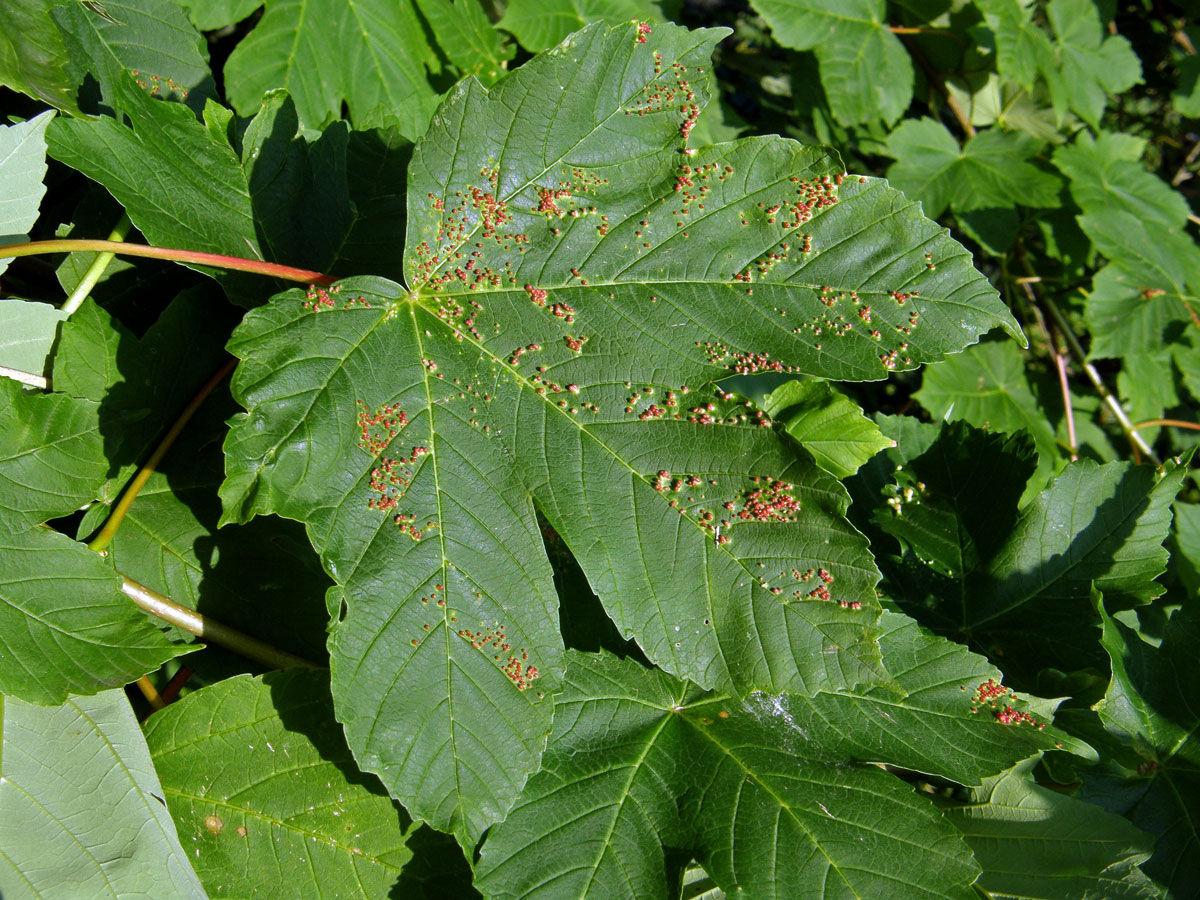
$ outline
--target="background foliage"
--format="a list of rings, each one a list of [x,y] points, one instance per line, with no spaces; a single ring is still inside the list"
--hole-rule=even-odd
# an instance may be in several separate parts
[[[217,267],[63,252],[0,262],[0,893],[5,897],[618,897],[831,897],[1191,898],[1200,896],[1200,706],[1192,691],[1200,602],[1200,494],[1189,470],[1200,424],[1200,257],[1191,202],[1200,165],[1200,59],[1192,7],[1058,0],[649,2],[645,0],[10,0],[0,11],[0,242],[109,237],[298,266],[346,280],[308,289]],[[204,617],[201,627],[146,616],[147,588]]]

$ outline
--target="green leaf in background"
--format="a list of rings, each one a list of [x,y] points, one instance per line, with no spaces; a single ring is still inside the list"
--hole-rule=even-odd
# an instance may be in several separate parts
[[[227,445],[226,522],[273,511],[305,522],[344,603],[330,643],[335,703],[354,753],[415,814],[470,841],[503,814],[539,755],[559,671],[555,600],[532,502],[567,542],[623,635],[634,635],[652,660],[702,684],[803,691],[855,682],[876,672],[874,570],[864,542],[843,518],[847,500],[840,484],[792,452],[757,414],[714,386],[728,374],[766,370],[873,379],[956,350],[993,325],[1021,333],[959,246],[881,181],[844,177],[836,158],[778,139],[748,140],[679,153],[707,95],[709,55],[723,32],[629,25],[616,30],[593,26],[502,80],[490,93],[470,79],[454,91],[412,156],[405,288],[376,279],[345,281],[338,292],[288,292],[246,318],[230,344],[240,363],[233,392],[249,411],[235,420]],[[538,101],[560,87],[554,117]],[[371,673],[396,672],[386,684]]]
[[[224,69],[228,99],[241,115],[253,115],[267,92],[284,87],[293,97],[302,128],[307,132],[320,130],[329,122],[341,117],[342,103],[347,103],[354,126],[359,129],[395,124],[411,140],[423,133],[436,106],[438,96],[428,79],[427,66],[438,64],[412,2],[396,3],[391,0],[362,0],[351,5],[335,0],[267,0],[264,13],[252,32],[237,45]]]
[[[1038,450],[1038,478],[1032,483],[1033,491],[1043,485],[1058,467],[1060,453],[1054,432],[1032,391],[1025,373],[1023,357],[1017,348],[1006,342],[986,342],[924,370],[921,389],[913,395],[937,420],[964,420],[978,427],[1013,434],[1025,430],[1029,432]]]
[[[97,422],[109,468],[108,477],[94,497],[109,505],[182,409],[228,358],[221,345],[235,322],[228,309],[219,303],[219,292],[207,285],[187,290],[171,301],[139,341],[125,326],[88,299],[62,327],[52,373],[55,389],[82,399],[98,401]]]
[[[47,111],[28,121],[12,125],[0,125],[0,246],[28,241],[27,234],[37,220],[41,201],[45,193],[43,182],[46,172],[46,129],[54,116],[54,112]],[[0,259],[0,273],[4,272],[11,262],[11,258]]]
[[[98,411],[96,403],[59,394],[34,394],[12,380],[0,377],[0,508],[8,525],[40,523],[50,518],[67,515],[95,497],[105,479],[108,468],[98,428]]]
[[[908,52],[887,26],[885,0],[754,0],[753,5],[770,26],[776,39],[784,46],[815,52],[820,68],[821,82],[835,118],[843,124],[871,123],[881,119],[888,125],[894,123],[908,107],[912,98],[914,74]]]
[[[1094,138],[1086,132],[1080,132],[1073,144],[1063,146],[1054,151],[1053,162],[1068,178],[1072,197],[1084,213],[1102,216],[1119,210],[1127,212],[1148,223],[1153,223],[1169,229],[1180,228],[1185,224],[1190,211],[1184,197],[1159,178],[1147,171],[1141,163],[1146,141],[1127,134],[1102,132]]]
[[[0,84],[40,99],[52,106],[70,112],[77,111],[75,96],[76,86],[67,71],[68,56],[60,31],[53,19],[52,10],[62,0],[11,0],[0,5]]]
[[[505,42],[502,35],[491,23],[478,0],[418,0],[419,11],[432,29],[437,44],[460,73],[477,77],[486,87],[505,74],[505,65],[515,54],[516,46]],[[505,13],[510,15],[514,4],[510,3]]]
[[[969,803],[961,806],[951,802],[944,804],[946,818],[962,832],[984,871],[978,885],[998,900],[1025,898],[1063,898],[1102,897],[1108,900],[1151,900],[1160,894],[1137,866],[1149,856],[1153,838],[1130,824],[1126,819],[1037,784],[1031,775],[1037,760],[1028,760],[1001,774],[986,779],[980,787],[972,789]]]
[[[893,445],[892,440],[883,436],[876,424],[865,417],[860,407],[824,381],[790,381],[764,397],[763,409],[774,419],[782,423],[785,431],[807,449],[821,468],[838,478],[844,478],[854,474],[862,464],[880,450]]]
[[[84,84],[89,76],[96,81],[100,97],[79,98],[88,112],[95,112],[96,101],[101,99],[110,106],[121,105],[115,81],[128,71],[139,86],[152,96],[184,101],[193,109],[200,110],[215,90],[209,69],[207,45],[203,37],[188,21],[182,9],[174,0],[104,0],[103,7],[109,18],[78,2],[57,6],[52,13],[61,30],[68,53],[68,66],[78,84]]]
[[[948,769],[973,782],[998,759],[1023,756],[1022,740],[1053,740],[1030,724],[1007,728],[993,716],[973,714],[972,691],[995,682],[979,676],[993,669],[961,648],[923,635],[907,618],[888,613],[882,642],[891,645],[899,691],[857,696],[819,692],[814,698],[751,696],[743,703],[610,656],[570,653],[566,690],[556,705],[555,730],[543,763],[507,820],[491,829],[476,871],[480,887],[491,897],[664,896],[680,876],[681,862],[692,853],[725,892],[769,897],[786,885],[788,897],[815,898],[884,896],[969,898],[976,864],[943,823],[907,785],[862,762],[888,760],[924,771]],[[946,754],[938,746],[943,743],[973,747],[971,752]],[[683,852],[664,857],[664,846]]]
[[[660,4],[651,0],[510,0],[498,26],[513,34],[523,47],[534,52],[549,49],[573,32],[595,22],[622,23],[635,19],[651,22],[664,21]]]
[[[58,121],[48,136],[51,155],[102,184],[124,206],[133,222],[151,244],[261,259],[249,187],[238,158],[223,134],[229,113],[212,103],[206,109],[207,125],[197,122],[191,110],[181,104],[156,101],[133,84],[131,75],[118,81],[121,108],[132,124],[127,128],[111,117]],[[216,273],[222,284],[244,286],[244,290],[262,294],[261,280],[235,273]],[[151,169],[156,177],[146,178]]]
[[[0,544],[0,693],[39,704],[63,703],[69,693],[89,694],[128,683],[191,648],[179,648],[167,641],[150,619],[121,594],[121,580],[98,555],[64,536],[39,526],[10,532],[11,522],[4,520],[5,531]],[[58,578],[70,584],[70,594],[51,588]]]
[[[1128,212],[1116,210],[1079,216],[1079,225],[1109,263],[1094,276],[1092,290],[1087,298],[1086,315],[1092,337],[1089,355],[1093,358],[1122,357],[1131,354],[1156,352],[1165,344],[1177,339],[1195,318],[1200,302],[1200,253],[1190,236],[1181,230],[1169,229]]]
[[[37,375],[46,375],[47,360],[58,333],[59,324],[65,320],[66,314],[49,304],[17,299],[0,299],[0,366]]]
[[[1195,653],[1200,637],[1200,618],[1194,595],[1168,621],[1160,648],[1145,643],[1134,631],[1099,610],[1103,620],[1102,643],[1112,663],[1112,680],[1103,700],[1096,708],[1107,729],[1132,748],[1143,761],[1136,772],[1125,772],[1122,809],[1135,825],[1158,835],[1153,856],[1143,867],[1146,873],[1165,884],[1174,897],[1195,896],[1200,889],[1200,869],[1194,864],[1200,845],[1200,831],[1194,813],[1200,806],[1200,707],[1192,687],[1196,672]]]
[[[1109,96],[1122,93],[1141,81],[1141,63],[1125,37],[1105,34],[1098,5],[1091,0],[1050,0],[1046,8],[1046,14],[1055,33],[1058,59],[1064,87],[1071,109],[1095,128],[1105,109]]]
[[[155,897],[164,900],[206,900],[206,894],[188,860],[163,801],[163,792],[137,721],[122,690],[110,690],[92,697],[74,697],[55,707],[34,706],[12,697],[0,697],[0,891],[6,900]]]
[[[326,671],[298,668],[261,677],[235,676],[195,692],[149,719],[145,735],[172,816],[199,875],[213,896],[381,898],[439,896],[422,892],[405,871],[414,853],[406,844],[417,829],[373,777],[358,773],[333,713]],[[443,873],[448,892],[457,874],[459,891],[469,882],[469,872],[459,853],[457,871]]]
[[[242,21],[262,5],[263,0],[180,0],[180,5],[184,7],[190,20],[197,29],[203,31],[214,31]]]
[[[979,132],[960,149],[957,139],[941,123],[929,118],[907,120],[891,132],[887,140],[887,152],[898,160],[887,171],[889,182],[921,202],[927,215],[937,217],[948,207],[959,213],[981,210],[1011,209],[1017,206],[1051,208],[1059,205],[1059,178],[1027,161],[1039,153],[1043,143],[1027,135],[993,129]]]

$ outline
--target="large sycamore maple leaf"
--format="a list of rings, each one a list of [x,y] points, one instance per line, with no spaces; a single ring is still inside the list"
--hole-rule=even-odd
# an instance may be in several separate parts
[[[229,346],[240,359],[233,390],[248,412],[236,418],[227,441],[226,522],[271,512],[303,521],[336,586],[330,594],[332,692],[351,750],[414,814],[470,843],[509,810],[544,748],[563,665],[556,595],[535,508],[564,539],[618,627],[660,667],[703,688],[811,695],[884,678],[875,637],[877,573],[864,538],[845,521],[846,492],[776,431],[768,417],[717,386],[729,374],[775,371],[849,380],[876,380],[960,350],[996,325],[1019,337],[1020,329],[961,247],[885,181],[845,175],[836,154],[771,136],[687,149],[687,137],[709,95],[711,50],[726,31],[636,25],[585,28],[486,90],[470,77],[453,89],[415,149],[409,173],[404,286],[376,278],[351,278],[330,289],[283,293],[246,317]]]

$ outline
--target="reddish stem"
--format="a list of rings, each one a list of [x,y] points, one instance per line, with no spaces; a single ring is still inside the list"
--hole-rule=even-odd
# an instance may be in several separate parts
[[[108,252],[122,255],[161,259],[204,265],[222,269],[242,271],[310,284],[327,285],[337,281],[334,277],[317,272],[269,262],[204,252],[103,240],[56,239],[30,242],[0,247],[0,259],[48,253],[91,252]]]

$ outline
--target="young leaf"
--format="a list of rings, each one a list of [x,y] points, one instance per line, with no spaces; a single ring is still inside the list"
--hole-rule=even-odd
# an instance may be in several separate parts
[[[293,669],[261,677],[236,676],[197,691],[150,718],[145,735],[168,805],[201,879],[214,895],[285,897],[333,896],[366,900],[387,895],[411,896],[404,870],[413,854],[406,844],[415,829],[374,778],[358,773],[333,714],[326,671]]]
[[[227,442],[226,521],[271,511],[304,521],[347,606],[331,640],[334,697],[353,751],[415,814],[469,839],[501,816],[536,761],[549,719],[559,656],[554,594],[533,512],[533,501],[571,548],[623,634],[635,636],[652,660],[705,686],[807,691],[876,675],[874,568],[863,540],[842,518],[847,500],[839,483],[787,449],[762,413],[749,412],[713,384],[730,373],[770,370],[869,380],[957,350],[992,325],[1020,331],[958,245],[879,180],[845,179],[828,154],[778,139],[750,140],[679,153],[708,91],[704,70],[719,32],[630,25],[617,30],[591,26],[501,81],[490,93],[469,79],[453,92],[414,154],[409,181],[408,289],[373,278],[344,282],[340,291],[289,292],[246,318],[230,348],[241,360],[233,390],[250,412],[236,420]],[[789,572],[825,569],[830,580],[803,589]],[[553,85],[569,86],[547,108]],[[372,673],[397,672],[386,684]]]
[[[995,898],[1051,898],[1104,897],[1113,900],[1150,900],[1158,895],[1149,879],[1136,866],[1149,856],[1152,837],[1131,825],[1126,819],[1037,784],[1031,774],[1038,760],[1028,760],[1001,774],[985,780],[981,786],[972,790],[969,804],[945,803],[947,819],[960,829],[984,870],[978,885]]]
[[[417,138],[426,128],[438,97],[427,77],[426,66],[436,61],[413,3],[395,3],[390,0],[363,0],[350,6],[336,0],[267,0],[264,13],[252,32],[237,45],[224,69],[229,100],[243,116],[256,112],[266,92],[284,87],[294,99],[302,128],[314,132],[340,117],[344,102],[357,129],[396,124],[407,138]]]
[[[897,690],[854,696],[821,692],[812,698],[753,695],[743,702],[610,657],[570,653],[566,690],[556,705],[555,728],[541,771],[533,777],[509,818],[491,830],[477,868],[478,886],[492,897],[664,896],[679,874],[679,858],[664,857],[664,846],[695,856],[725,892],[770,897],[786,884],[788,896],[803,898],[890,896],[901,884],[904,897],[970,897],[976,870],[972,859],[907,785],[861,762],[886,760],[925,771],[947,770],[972,782],[1001,759],[1030,752],[1025,740],[1051,740],[1029,724],[1006,727],[992,716],[970,714],[975,705],[960,688],[977,689],[976,678],[994,670],[964,649],[925,635],[907,618],[888,613],[884,630],[885,658],[895,658]]]
[[[843,394],[821,381],[790,381],[765,396],[763,406],[766,413],[783,424],[783,429],[807,449],[821,468],[838,478],[844,478],[854,474],[862,464],[880,450],[893,445],[891,439],[884,437],[875,423],[865,417],[861,409]]]
[[[176,648],[121,592],[121,577],[113,572],[98,555],[62,535],[40,526],[12,531],[13,523],[5,517],[0,553],[0,693],[39,704],[63,703],[69,693],[89,694],[130,682],[168,660],[193,648]],[[54,589],[54,585],[70,584],[69,593]]]
[[[165,900],[206,900],[207,896],[189,862],[162,799],[162,790],[138,723],[122,690],[110,690],[92,697],[71,698],[58,707],[36,707],[12,697],[0,697],[0,893],[12,900],[37,897],[153,897]]]
[[[0,223],[0,244],[6,245],[26,241],[28,232],[38,218],[39,207],[45,191],[43,182],[46,172],[46,129],[53,117],[53,112],[46,112],[28,121],[12,125],[0,125]],[[0,259],[0,273],[4,272],[11,262],[11,258]]]
[[[1024,134],[1005,132],[995,129],[979,132],[960,149],[957,140],[941,123],[929,118],[905,121],[888,135],[887,152],[898,160],[887,171],[888,181],[922,203],[926,215],[937,217],[949,206],[958,214],[979,210],[1013,209],[1017,206],[1051,208],[1059,205],[1059,178],[1027,162],[1041,150],[1042,143]]]
[[[1200,639],[1200,617],[1193,601],[1170,617],[1159,649],[1147,644],[1137,634],[1099,609],[1103,624],[1102,644],[1110,657],[1113,675],[1110,686],[1097,710],[1106,727],[1132,747],[1144,759],[1137,772],[1128,774],[1124,792],[1130,801],[1128,814],[1133,824],[1159,835],[1152,858],[1142,866],[1147,874],[1165,883],[1173,896],[1186,897],[1200,891],[1200,870],[1193,864],[1200,837],[1194,813],[1200,804],[1200,709],[1191,686],[1195,676],[1195,649]]]
[[[835,117],[843,124],[871,123],[881,119],[890,126],[908,109],[912,96],[914,74],[911,61],[904,47],[886,25],[886,2],[878,0],[754,0],[753,5],[768,23],[780,44],[800,50],[814,50],[820,67],[821,82]]]

